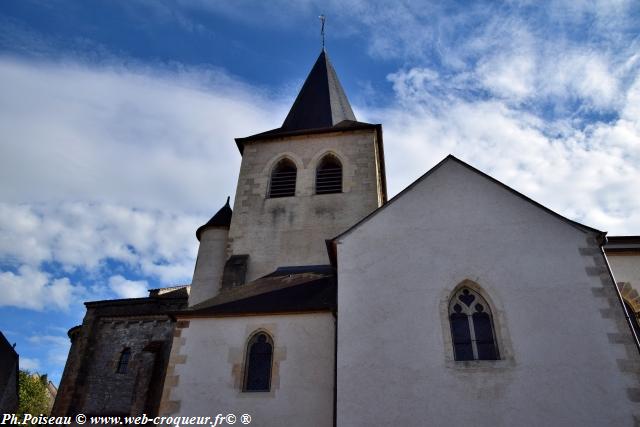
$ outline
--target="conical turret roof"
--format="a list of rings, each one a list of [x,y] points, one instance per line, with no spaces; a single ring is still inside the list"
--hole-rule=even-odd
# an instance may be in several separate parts
[[[225,205],[205,224],[199,227],[196,232],[196,237],[200,242],[201,235],[207,228],[212,227],[218,227],[229,228],[231,222],[232,214],[232,210],[229,203],[231,197],[228,197]]]

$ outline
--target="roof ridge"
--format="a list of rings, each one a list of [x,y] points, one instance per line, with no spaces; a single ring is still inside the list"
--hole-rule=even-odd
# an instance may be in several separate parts
[[[495,178],[463,161],[452,154],[448,154],[447,156],[402,190],[389,200],[343,232],[331,239],[327,239],[327,244],[334,242],[350,233],[364,223],[408,192],[414,187],[427,178],[442,166],[449,161],[453,161],[519,197],[538,208],[555,217],[567,223],[571,226],[583,232],[591,232],[606,235],[606,232],[593,228],[570,219],[558,213],[527,196]]]

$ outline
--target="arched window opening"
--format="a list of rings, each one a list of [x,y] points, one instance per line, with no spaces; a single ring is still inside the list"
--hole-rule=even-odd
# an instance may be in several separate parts
[[[273,169],[271,175],[269,191],[269,198],[287,197],[294,196],[296,188],[296,183],[297,169],[294,163],[288,159],[281,159]]]
[[[464,287],[455,293],[449,304],[449,313],[455,360],[459,361],[474,360],[499,360],[499,354],[496,342],[491,311],[489,305],[483,297],[468,288]]]
[[[273,343],[270,337],[265,333],[260,332],[252,336],[247,345],[247,350],[245,376],[244,391],[270,391],[272,362],[273,357]]]
[[[116,371],[118,373],[123,374],[127,373],[128,366],[131,354],[130,348],[126,348],[121,352]]]
[[[628,314],[631,320],[631,323],[637,337],[640,337],[640,326],[637,315],[631,306],[627,301],[624,301],[625,306]]]
[[[326,155],[319,164],[316,171],[316,194],[321,194],[338,193],[342,192],[342,164],[334,155]]]

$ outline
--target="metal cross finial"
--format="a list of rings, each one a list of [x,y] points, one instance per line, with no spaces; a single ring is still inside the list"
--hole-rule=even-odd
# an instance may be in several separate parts
[[[322,45],[322,49],[324,52],[325,44],[325,34],[324,30],[325,24],[325,19],[326,19],[325,15],[320,15],[319,18],[321,21],[321,27]]]

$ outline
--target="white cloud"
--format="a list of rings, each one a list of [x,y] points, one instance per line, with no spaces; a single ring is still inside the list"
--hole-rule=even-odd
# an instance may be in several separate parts
[[[120,275],[116,275],[109,278],[109,286],[116,294],[119,298],[138,298],[147,296],[148,283],[145,281],[135,281],[129,280]]]
[[[38,359],[22,357],[19,360],[20,369],[27,370],[32,372],[36,372],[40,370],[41,366],[39,361]]]
[[[62,370],[66,362],[71,344],[70,340],[66,334],[62,335],[34,335],[29,337],[28,340],[35,348],[36,353],[42,355],[46,355],[47,366],[46,371],[49,380],[55,384],[59,384],[62,374]],[[21,368],[43,373],[39,359],[28,359],[36,362],[32,368],[26,368],[24,364],[25,358],[21,357],[20,362]]]
[[[23,266],[20,275],[5,273],[6,280],[18,281],[23,274],[35,274],[42,263],[53,262],[59,263],[66,271],[71,272],[81,268],[89,272],[95,272],[101,269],[107,260],[117,261],[142,274],[155,277],[168,284],[189,282],[197,249],[196,228],[207,220],[209,215],[193,215],[138,209],[114,204],[83,202],[68,202],[70,203],[26,205],[0,204],[0,259]],[[51,284],[51,297],[63,300],[59,292],[69,288],[65,282],[55,281]],[[31,284],[48,282],[49,278],[41,272]],[[16,289],[15,298],[19,297],[16,284],[12,289]],[[46,289],[42,284],[38,289]]]
[[[70,339],[65,335],[36,335],[29,337],[28,341],[42,348],[47,354],[47,358],[50,363],[57,364],[64,364],[67,358],[69,347],[70,349]],[[21,357],[21,364],[23,359]]]
[[[143,210],[113,204],[71,202],[28,205],[0,204],[0,261],[17,269],[0,272],[0,305],[37,309],[67,309],[70,304],[90,299],[100,299],[114,297],[131,297],[144,296],[147,282],[121,283],[112,279],[105,284],[102,278],[107,261],[117,262],[140,275],[158,280],[162,284],[190,283],[197,247],[194,230],[207,220],[209,216],[167,213],[154,210]],[[81,269],[85,284],[72,284],[68,276]],[[61,269],[53,271],[47,267],[51,262],[59,265]]]
[[[155,70],[140,68],[129,69],[119,66],[97,68],[70,63],[33,63],[0,56],[0,90],[4,96],[0,98],[0,134],[2,138],[2,167],[0,171],[0,199],[11,203],[66,201],[70,200],[115,201],[131,206],[175,211],[194,210],[211,211],[235,188],[235,173],[241,159],[232,138],[265,130],[280,122],[285,107],[273,101],[259,89],[247,87],[218,70]]]
[[[37,309],[63,309],[74,299],[141,296],[152,279],[168,285],[191,280],[197,245],[193,232],[234,193],[240,158],[232,138],[271,129],[281,123],[291,100],[238,81],[221,70],[139,66],[129,67],[114,62],[100,67],[71,62],[31,62],[0,56],[0,143],[0,260],[15,267],[0,274],[1,304]],[[450,152],[563,214],[614,233],[637,234],[640,227],[640,200],[633,190],[640,180],[640,59],[633,43],[621,39],[621,29],[628,28],[626,13],[630,3],[620,2],[611,8],[584,2],[555,2],[548,13],[531,17],[523,14],[517,1],[503,7],[481,4],[450,10],[437,3],[427,8],[417,2],[392,3],[353,1],[327,3],[328,22],[336,37],[355,32],[365,36],[372,57],[402,58],[404,66],[388,75],[396,95],[393,104],[380,109],[362,108],[362,119],[385,124],[387,168],[391,194],[400,190]],[[562,32],[548,32],[542,21],[561,26],[592,18],[602,37],[586,34],[583,43]],[[108,261],[116,261],[149,280],[128,281],[126,272],[112,271],[105,278],[99,275]],[[193,7],[236,16],[243,10],[193,1]],[[296,5],[292,13],[310,14],[320,3],[311,1]],[[68,277],[84,269],[92,285],[75,283]],[[589,120],[588,114],[607,112],[609,122]],[[59,263],[63,271],[47,272],[44,263]],[[348,15],[331,17],[331,9],[348,10]],[[163,5],[157,12],[158,19],[170,19]]]
[[[614,103],[619,99],[619,92],[618,81],[612,69],[611,61],[602,54],[574,50],[567,52],[562,52],[545,61],[544,68],[540,74],[538,87],[540,92],[536,95],[551,95],[559,99],[564,99],[573,97],[582,98],[586,100],[597,109],[615,107]]]
[[[418,101],[424,101],[433,96],[434,89],[440,86],[439,74],[434,69],[415,67],[408,70],[401,70],[395,73],[392,73],[387,76],[387,80],[391,82],[395,93],[398,100],[402,102],[408,102],[412,103]]]
[[[432,101],[413,97],[413,92],[402,89],[396,93],[400,100],[397,105],[375,112],[375,118],[385,123],[386,156],[389,182],[392,194],[399,191],[450,152],[500,180],[564,215],[615,234],[637,234],[640,229],[640,194],[636,191],[640,176],[640,117],[636,114],[640,89],[639,77],[621,100],[618,119],[610,123],[595,122],[585,127],[574,127],[571,123],[546,121],[503,100],[478,101],[454,98],[438,103],[438,108],[424,108],[424,104]],[[411,72],[404,77],[413,85]]]
[[[200,69],[129,68],[116,64],[100,68],[71,62],[52,63],[30,62],[0,56],[0,90],[4,95],[0,100],[0,134],[3,138],[0,165],[0,254],[0,260],[21,267],[17,273],[2,272],[2,286],[8,293],[3,304],[41,309],[45,306],[62,308],[68,305],[64,300],[72,290],[69,280],[62,277],[50,277],[40,270],[42,262],[58,262],[67,273],[82,268],[95,273],[108,259],[118,261],[168,284],[190,282],[197,245],[193,232],[212,215],[234,191],[240,157],[232,138],[264,130],[279,122],[286,107],[272,100],[272,95],[233,79],[220,70]],[[19,297],[25,290],[32,296],[27,302]]]
[[[119,296],[140,296],[143,283],[105,282],[102,270],[108,261],[119,262],[135,272],[164,284],[189,283],[192,274],[197,246],[194,231],[223,205],[226,196],[234,193],[240,157],[233,139],[277,126],[288,106],[272,93],[245,84],[216,69],[135,65],[127,67],[114,60],[99,67],[69,61],[53,62],[35,62],[0,56],[0,129],[2,152],[0,159],[0,261],[13,268],[0,273],[1,304],[34,309],[66,309],[72,301]],[[69,276],[80,269],[89,283],[72,285]],[[47,263],[56,263],[62,270],[51,271]]]
[[[535,89],[534,81],[536,64],[535,57],[530,53],[520,51],[516,53],[506,54],[502,53],[481,61],[476,71],[483,86],[490,90],[499,97],[517,100],[518,101],[525,99],[531,96]]]
[[[38,270],[26,265],[21,265],[16,273],[9,271],[0,272],[0,294],[3,296],[0,300],[0,306],[15,306],[25,308],[40,310],[47,308],[60,309],[66,309],[68,308],[73,296],[80,291],[77,287],[72,286],[68,278],[63,278],[53,279],[46,273]]]

